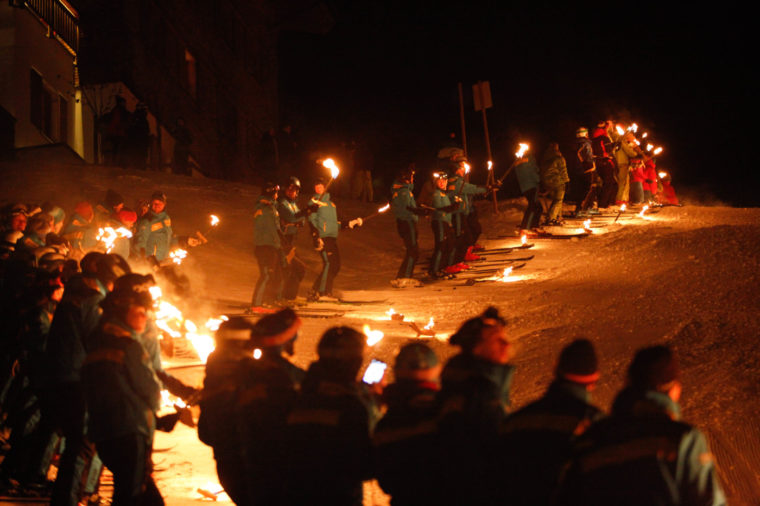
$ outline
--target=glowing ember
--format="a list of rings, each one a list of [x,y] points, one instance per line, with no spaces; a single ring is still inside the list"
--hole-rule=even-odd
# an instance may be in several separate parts
[[[517,159],[521,159],[530,148],[529,144],[523,143],[519,143],[519,148],[515,155]]]
[[[667,173],[663,171],[662,171],[658,173],[658,177],[661,179],[667,177]]]
[[[662,147],[658,147],[653,151],[654,155],[660,155],[658,154],[662,153],[663,149]]]
[[[257,360],[261,358],[262,354],[262,350],[257,348],[258,349],[254,349],[253,354],[253,358]]]
[[[620,125],[616,125],[616,127],[615,127],[618,134],[622,136],[625,132],[624,128]]]
[[[331,176],[334,180],[338,176],[340,171],[337,165],[333,159],[329,158],[322,161],[322,165],[326,168],[330,169],[331,173]]]
[[[649,206],[648,205],[644,205],[640,213],[639,212],[639,217],[644,218],[645,213],[649,208]]]
[[[390,208],[390,204],[389,203],[384,206],[378,209],[377,211],[378,213],[382,213],[386,211]]]
[[[372,330],[366,323],[363,327],[363,332],[367,338],[367,345],[373,346],[383,339],[384,335],[383,331],[376,330]]]
[[[98,235],[96,236],[96,240],[104,244],[106,248],[106,252],[110,253],[114,246],[114,242],[119,238],[132,238],[132,232],[123,226],[115,229],[112,227],[104,227],[98,229]]]
[[[210,225],[213,227],[217,226],[219,224],[220,220],[217,216],[212,214],[211,216],[210,214]]]
[[[522,235],[521,239],[521,243],[524,247],[527,243],[527,235]]]
[[[490,160],[488,160],[487,165],[487,167],[489,171],[492,170],[493,164],[494,163]]]
[[[426,330],[430,330],[434,327],[435,323],[433,317],[431,316],[429,320],[427,325],[422,329]]]
[[[173,262],[179,265],[181,264],[183,260],[187,257],[187,251],[183,249],[177,249],[173,251],[169,255]]]

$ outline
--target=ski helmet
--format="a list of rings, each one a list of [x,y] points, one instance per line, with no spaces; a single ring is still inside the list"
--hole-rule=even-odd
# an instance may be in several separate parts
[[[288,189],[297,188],[300,192],[301,186],[300,180],[296,176],[291,176],[288,180]]]
[[[579,138],[584,137],[588,137],[588,129],[585,127],[579,127],[576,131],[576,137]]]
[[[280,189],[279,185],[275,183],[271,182],[267,182],[264,186],[262,192],[263,196],[273,197]]]
[[[401,181],[410,182],[412,179],[416,171],[415,163],[410,163],[409,166],[399,171],[399,178]]]

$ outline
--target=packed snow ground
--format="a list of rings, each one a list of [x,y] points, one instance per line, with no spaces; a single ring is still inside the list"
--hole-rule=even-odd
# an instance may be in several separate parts
[[[503,259],[535,255],[510,283],[488,282],[465,287],[460,279],[418,288],[396,289],[389,286],[401,260],[402,244],[389,213],[370,220],[359,230],[341,232],[339,243],[343,266],[336,283],[346,299],[385,301],[361,306],[318,305],[348,311],[339,319],[307,319],[296,347],[295,363],[305,368],[314,358],[317,339],[330,325],[345,324],[382,330],[386,337],[371,349],[372,356],[391,363],[399,347],[417,336],[405,322],[390,321],[385,313],[391,308],[423,326],[433,316],[437,337],[427,339],[444,360],[455,352],[444,340],[466,319],[479,313],[488,305],[496,305],[509,319],[509,330],[518,351],[514,361],[518,368],[513,387],[513,406],[517,408],[540,395],[550,381],[558,350],[579,334],[594,341],[600,356],[602,377],[593,399],[606,410],[623,384],[626,367],[636,349],[655,343],[669,343],[677,349],[683,370],[683,417],[708,433],[730,505],[756,504],[760,497],[760,429],[757,425],[760,366],[758,285],[760,276],[760,210],[688,205],[682,208],[664,208],[646,220],[627,216],[614,225],[598,228],[595,235],[579,240],[536,240],[533,249],[517,250]],[[0,167],[3,181],[0,196],[3,201],[55,201],[69,210],[83,197],[96,203],[110,187],[124,194],[128,206],[159,188],[166,193],[175,233],[206,232],[209,213],[221,217],[221,226],[209,234],[210,243],[194,249],[183,266],[192,281],[194,300],[186,301],[187,313],[199,319],[237,311],[248,303],[258,273],[253,253],[251,208],[259,190],[252,186],[212,180],[85,166],[55,166],[8,164]],[[181,425],[172,433],[156,437],[158,484],[169,506],[195,503],[202,498],[195,489],[217,484],[211,450],[198,441],[194,430]],[[518,244],[511,236],[522,212],[522,200],[501,201],[499,214],[494,214],[488,202],[479,203],[485,233],[480,242],[490,249]],[[300,290],[304,295],[321,265],[304,230],[299,237],[299,255],[310,268]],[[363,204],[335,197],[340,217],[366,216],[386,202]],[[423,260],[433,247],[428,223],[423,220],[419,224]],[[193,383],[202,383],[202,368],[176,369],[176,374]],[[383,504],[386,499],[369,489],[366,504]]]

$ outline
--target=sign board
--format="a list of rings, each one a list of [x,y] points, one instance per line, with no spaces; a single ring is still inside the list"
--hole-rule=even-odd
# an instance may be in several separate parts
[[[481,111],[481,109],[487,109],[492,107],[492,102],[491,98],[490,85],[490,81],[484,81],[474,84],[473,87],[474,107],[475,111]]]

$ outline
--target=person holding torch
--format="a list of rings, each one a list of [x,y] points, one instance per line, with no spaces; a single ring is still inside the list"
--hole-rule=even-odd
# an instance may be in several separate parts
[[[362,225],[363,220],[359,217],[344,224],[338,221],[336,205],[330,200],[330,195],[327,191],[331,182],[338,176],[339,172],[333,161],[329,159],[322,163],[332,170],[332,178],[326,183],[323,178],[317,178],[314,185],[314,194],[309,203],[317,206],[316,211],[309,215],[308,220],[312,233],[314,247],[323,262],[323,268],[315,280],[308,298],[312,300],[317,300],[321,297],[336,297],[333,293],[333,282],[340,269],[340,256],[337,243],[338,232],[340,228],[352,228]]]
[[[407,168],[402,170],[392,187],[391,209],[396,219],[397,230],[404,243],[406,250],[404,258],[395,279],[391,281],[391,285],[398,288],[409,286],[420,286],[421,282],[412,278],[415,264],[419,255],[417,224],[420,215],[426,215],[427,211],[417,207],[413,192],[414,184],[414,164],[410,164]]]

